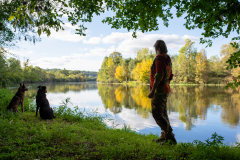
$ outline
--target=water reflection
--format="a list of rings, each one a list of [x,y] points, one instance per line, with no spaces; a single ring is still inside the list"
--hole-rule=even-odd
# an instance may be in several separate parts
[[[222,87],[210,86],[172,86],[172,91],[169,96],[167,105],[169,113],[174,112],[179,112],[179,120],[186,124],[185,129],[189,131],[193,128],[198,119],[205,120],[207,116],[208,109],[213,105],[220,105],[222,108],[221,118],[223,123],[229,125],[234,128],[234,127],[239,126],[240,101],[240,97],[239,88],[235,91],[226,90]],[[116,114],[121,112],[123,107],[131,109],[135,109],[140,116],[145,119],[149,118],[149,113],[151,113],[151,107],[150,100],[147,96],[149,92],[149,87],[145,85],[134,86],[112,85],[103,85],[98,85],[99,95],[100,95],[105,108]]]
[[[226,140],[225,142],[235,142],[240,140],[240,87],[234,91],[224,89],[224,87],[210,86],[171,86],[172,91],[169,95],[167,105],[170,122],[174,130],[177,139],[184,142],[191,141],[196,139],[201,140],[205,140],[210,137],[215,132],[224,136]],[[147,96],[149,92],[149,86],[145,85],[132,86],[89,83],[58,83],[54,84],[44,84],[48,89],[47,97],[50,103],[51,107],[57,107],[62,101],[68,97],[70,97],[73,104],[71,107],[78,106],[87,110],[90,111],[97,108],[99,113],[107,113],[111,114],[120,128],[125,123],[141,133],[152,133],[156,134],[161,132],[151,114],[151,105],[150,100]],[[29,90],[26,92],[26,96],[31,97],[35,97],[37,92],[37,86],[40,84],[26,84]],[[18,85],[16,85],[16,88],[12,88],[13,92],[16,92]],[[111,126],[110,122],[108,125]]]
[[[52,83],[34,84],[36,83],[30,84],[26,84],[27,87],[28,85],[28,91],[24,94],[28,97],[36,97],[37,93],[37,88],[39,85],[43,85],[47,87],[47,92],[50,93],[66,93],[70,91],[73,91],[75,93],[82,92],[80,91],[92,90],[96,90],[97,84],[95,83],[87,83],[89,82],[83,83],[78,83],[70,82],[68,83]],[[16,92],[18,87],[20,87],[17,85],[13,85],[11,88],[13,92]]]

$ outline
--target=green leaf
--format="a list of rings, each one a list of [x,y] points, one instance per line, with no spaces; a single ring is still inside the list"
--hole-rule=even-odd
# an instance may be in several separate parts
[[[17,10],[17,12],[21,10],[22,7],[18,7]]]
[[[16,17],[12,15],[7,19],[10,21],[11,21]]]
[[[40,36],[42,31],[40,30],[42,29],[38,29],[38,31],[37,31],[39,36]]]
[[[50,36],[51,33],[50,30],[45,31],[47,32],[47,36]]]

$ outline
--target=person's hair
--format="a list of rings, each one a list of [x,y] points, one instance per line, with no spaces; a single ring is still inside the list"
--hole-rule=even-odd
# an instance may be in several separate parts
[[[156,51],[159,50],[160,52],[160,54],[167,53],[168,52],[167,47],[164,41],[162,40],[157,40],[154,45]]]

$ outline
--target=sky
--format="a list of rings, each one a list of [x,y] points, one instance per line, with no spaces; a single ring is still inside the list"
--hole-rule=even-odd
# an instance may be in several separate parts
[[[233,37],[238,35],[235,33],[231,33],[228,39],[221,37],[214,40],[212,47],[205,48],[207,44],[199,44],[203,30],[197,29],[191,30],[187,30],[184,26],[185,21],[184,16],[179,18],[175,17],[169,21],[169,27],[164,27],[162,20],[159,20],[159,30],[145,33],[137,32],[137,38],[132,38],[132,32],[128,32],[127,29],[111,29],[110,25],[101,22],[104,18],[109,16],[113,17],[114,13],[110,12],[106,12],[98,16],[94,16],[91,23],[83,23],[88,28],[85,36],[79,36],[78,34],[74,34],[76,27],[67,22],[66,16],[63,20],[65,21],[64,31],[52,31],[50,36],[41,35],[41,41],[36,43],[35,45],[29,42],[22,41],[16,44],[19,47],[10,48],[10,51],[16,55],[22,62],[29,58],[30,62],[29,65],[38,66],[44,69],[48,69],[55,68],[71,70],[100,71],[99,70],[105,56],[108,56],[115,51],[120,52],[124,58],[135,58],[137,54],[137,51],[145,47],[146,47],[153,51],[153,46],[156,40],[160,39],[164,40],[167,46],[169,55],[179,54],[179,50],[184,46],[186,37],[195,42],[194,47],[196,47],[198,51],[205,49],[207,54],[207,58],[218,55],[220,57],[221,46],[230,42]]]

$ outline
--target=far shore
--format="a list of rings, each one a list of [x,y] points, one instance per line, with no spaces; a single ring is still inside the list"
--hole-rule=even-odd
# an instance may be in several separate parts
[[[125,84],[130,85],[151,85],[148,83],[144,83],[133,81],[127,82],[129,83],[123,82],[115,82],[111,83],[101,82],[97,81],[97,83],[104,84],[122,84],[127,85]],[[187,83],[170,83],[170,85],[196,85],[211,86],[224,86],[227,84],[201,84]]]

